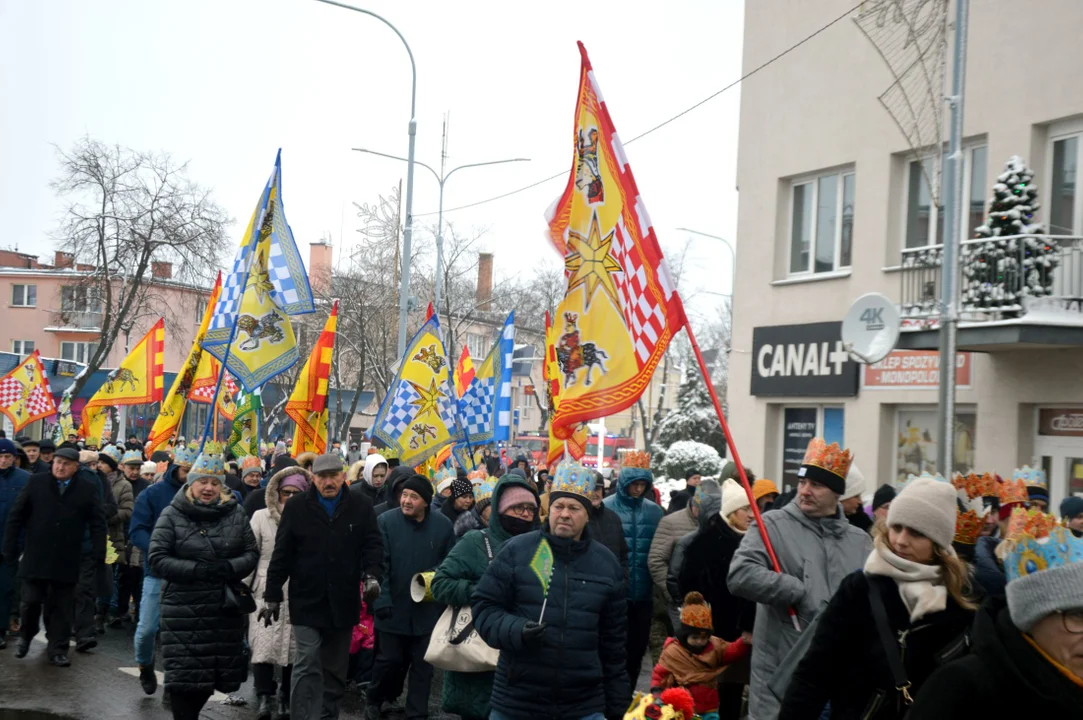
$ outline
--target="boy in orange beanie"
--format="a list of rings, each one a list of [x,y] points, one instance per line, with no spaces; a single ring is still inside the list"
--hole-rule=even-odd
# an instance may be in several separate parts
[[[705,720],[717,720],[719,703],[717,680],[726,667],[748,655],[751,649],[740,638],[731,644],[711,634],[712,618],[710,607],[699,592],[691,592],[686,595],[680,614],[681,625],[675,632],[675,637],[667,638],[658,663],[653,670],[651,684],[652,692],[677,686],[686,688],[692,696],[696,713]]]

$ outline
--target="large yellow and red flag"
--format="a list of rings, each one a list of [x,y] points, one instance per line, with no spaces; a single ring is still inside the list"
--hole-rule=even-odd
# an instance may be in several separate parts
[[[458,397],[461,399],[475,377],[475,370],[468,347],[464,345],[461,355],[454,372],[454,383],[456,391]]]
[[[209,354],[203,351],[202,343],[208,329],[221,289],[222,279],[219,273],[212,290],[197,333],[183,368],[177,375],[165,399],[161,404],[159,413],[148,437],[149,448],[148,455],[159,450],[164,450],[175,435],[184,413],[190,393],[204,358],[210,358]]]
[[[83,408],[80,435],[89,440],[100,441],[102,437],[108,415],[108,408],[112,406],[145,404],[161,401],[163,396],[164,330],[164,318],[160,318],[121,363],[119,367],[110,372],[105,381]]]
[[[546,355],[542,370],[550,415],[548,448],[546,459],[546,467],[553,468],[560,462],[566,452],[575,460],[579,460],[585,453],[588,431],[586,423],[576,423],[570,426],[556,427],[553,422],[560,401],[564,379],[557,356],[555,344],[557,337],[553,330],[550,315],[546,311],[545,320],[546,342]]]
[[[616,413],[630,406],[642,395],[673,336],[686,322],[682,305],[596,79],[584,46],[580,42],[581,66],[573,139],[573,164],[566,189],[547,214],[550,238],[564,259],[567,287],[555,317],[556,353],[564,383],[552,423],[558,429]]]
[[[12,423],[15,432],[36,421],[56,414],[57,410],[51,392],[39,351],[35,350],[28,357],[0,379],[0,410]]]
[[[304,452],[326,453],[327,449],[327,430],[328,418],[327,407],[329,379],[336,335],[338,304],[336,300],[327,319],[326,324],[300,374],[286,407],[286,413],[296,424],[293,443],[294,455]]]
[[[217,388],[221,365],[211,354],[205,351],[202,357],[188,396],[190,401],[206,404],[210,403],[214,397]],[[234,419],[236,411],[236,406],[234,399],[239,389],[228,370],[222,381],[221,389],[218,394],[217,409],[218,414],[230,421]]]

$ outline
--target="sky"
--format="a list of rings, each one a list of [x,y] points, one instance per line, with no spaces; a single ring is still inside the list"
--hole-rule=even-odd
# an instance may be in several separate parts
[[[302,254],[307,259],[307,244],[327,237],[347,257],[359,225],[353,203],[374,202],[405,177],[407,164],[350,151],[357,146],[405,157],[408,147],[410,68],[405,49],[392,31],[374,18],[311,0],[189,0],[185,3],[132,0],[0,0],[0,210],[8,230],[0,245],[51,257],[62,205],[48,186],[57,171],[55,146],[68,147],[82,135],[140,150],[169,152],[177,161],[188,161],[191,179],[213,189],[214,198],[236,220],[230,237],[238,242],[280,147],[283,151],[283,204]],[[413,49],[417,67],[416,159],[439,167],[443,118],[449,117],[448,166],[518,157],[532,161],[459,171],[445,184],[445,220],[464,230],[486,228],[482,248],[494,252],[498,277],[522,273],[559,259],[544,235],[544,211],[562,191],[572,160],[571,133],[579,67],[576,40],[583,40],[619,135],[626,141],[711,95],[741,76],[742,0],[617,1],[524,3],[479,1],[356,0],[396,25]],[[671,256],[688,247],[681,288],[693,316],[710,316],[732,287],[730,253],[715,240],[694,239],[676,228],[687,227],[736,240],[736,165],[740,85],[627,147],[628,159],[664,250]],[[439,189],[434,178],[420,166],[415,173],[415,234],[435,225]],[[561,177],[507,198],[463,210],[447,211],[519,188],[558,173]]]

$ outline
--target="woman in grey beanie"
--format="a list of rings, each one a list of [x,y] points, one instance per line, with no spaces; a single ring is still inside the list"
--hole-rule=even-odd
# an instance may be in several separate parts
[[[966,650],[965,634],[972,621],[975,605],[967,596],[968,570],[952,549],[956,514],[956,492],[951,483],[925,476],[912,480],[890,504],[886,527],[879,523],[874,534],[874,547],[862,570],[846,577],[818,620],[809,649],[795,670],[781,706],[779,720],[816,719],[830,700],[832,718],[903,719],[913,698],[918,696],[923,684],[940,663]],[[905,671],[905,683],[895,680],[888,654],[894,654]],[[879,624],[882,620],[890,645],[885,648]]]
[[[1005,540],[1006,598],[988,598],[977,614],[972,632],[972,650],[967,656],[938,670],[929,680],[909,715],[912,720],[928,720],[951,717],[1010,717],[1055,718],[1079,717],[1083,706],[1083,541],[1066,528],[1057,526],[1055,518],[1042,512],[1016,510],[1009,524],[1010,532]]]

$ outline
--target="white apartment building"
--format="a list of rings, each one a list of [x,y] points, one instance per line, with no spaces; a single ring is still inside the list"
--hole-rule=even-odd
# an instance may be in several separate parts
[[[759,474],[792,486],[808,439],[818,434],[851,448],[872,489],[899,476],[936,468],[937,376],[935,323],[919,311],[935,306],[940,288],[936,248],[946,218],[930,199],[929,182],[908,142],[879,99],[894,81],[885,60],[852,19],[888,5],[873,0],[742,84],[738,169],[739,205],[733,345],[728,395],[731,423],[742,459]],[[1083,494],[1083,227],[1083,193],[1075,186],[1083,148],[1083,44],[1083,3],[1073,0],[1047,0],[1022,4],[1008,0],[970,2],[964,133],[964,190],[959,222],[965,239],[985,220],[991,188],[1010,156],[1021,155],[1034,171],[1041,207],[1036,217],[1056,239],[1057,264],[1048,279],[1053,297],[1036,304],[992,309],[964,305],[965,317],[958,334],[959,346],[955,469],[1009,473],[1025,463],[1046,468],[1054,508],[1067,493]],[[745,3],[744,72],[759,66],[844,13],[853,0],[753,0]],[[910,314],[895,353],[875,367],[851,362],[841,348],[840,323],[852,301],[868,292],[884,292]],[[935,163],[940,153],[934,145],[923,154],[924,162]],[[997,240],[1010,257],[1020,246]],[[945,89],[950,88],[950,29]],[[883,23],[899,22],[891,13],[882,13]]]

